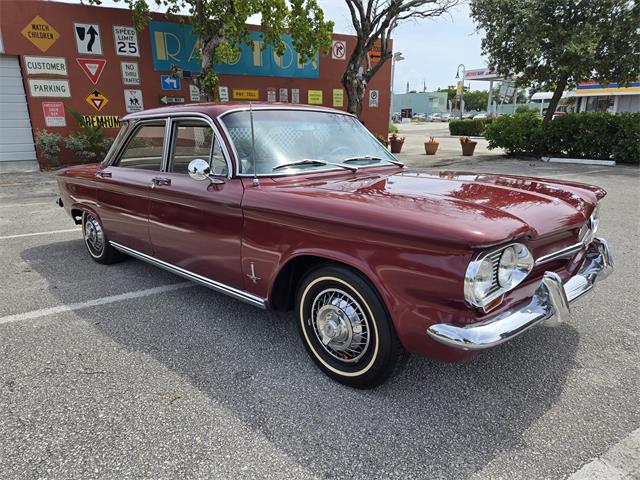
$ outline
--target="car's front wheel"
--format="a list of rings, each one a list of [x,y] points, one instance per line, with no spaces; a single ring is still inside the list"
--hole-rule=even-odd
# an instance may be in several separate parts
[[[391,320],[377,293],[365,278],[355,271],[339,266],[325,266],[309,272],[303,279],[298,290],[296,304],[299,330],[306,349],[314,361],[323,372],[338,382],[357,388],[372,388],[382,383],[391,376],[407,355],[397,337]]]
[[[123,256],[111,246],[107,238],[103,228],[99,220],[94,214],[87,212],[83,212],[82,219],[82,228],[85,245],[90,256],[97,262],[103,264],[111,264],[120,260]]]

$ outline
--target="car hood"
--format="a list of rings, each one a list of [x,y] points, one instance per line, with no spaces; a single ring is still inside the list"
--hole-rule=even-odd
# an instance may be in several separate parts
[[[553,232],[570,229],[584,224],[599,199],[606,194],[604,190],[590,185],[525,177],[457,172],[442,172],[435,174],[401,172],[369,174],[363,172],[351,177],[343,175],[330,178],[276,179],[277,189],[306,199],[295,204],[303,204],[317,216],[323,216],[327,201],[340,200],[332,203],[330,218],[346,220],[351,224],[362,222],[366,224],[395,229],[398,233],[426,235],[438,239],[477,245],[487,245],[499,243],[522,236],[537,238]],[[315,205],[320,199],[325,207]]]

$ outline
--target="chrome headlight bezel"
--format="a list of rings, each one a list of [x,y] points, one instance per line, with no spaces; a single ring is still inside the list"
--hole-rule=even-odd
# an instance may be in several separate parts
[[[512,290],[526,278],[533,268],[534,262],[532,255],[528,248],[523,243],[512,243],[495,250],[482,253],[470,262],[465,275],[464,286],[465,300],[474,307],[484,308],[499,297]],[[491,281],[487,283],[487,272],[491,270]]]

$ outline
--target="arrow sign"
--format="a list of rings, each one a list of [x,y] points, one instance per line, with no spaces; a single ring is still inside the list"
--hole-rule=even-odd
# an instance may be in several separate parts
[[[185,103],[185,97],[183,96],[178,96],[164,95],[159,97],[159,102],[164,105],[178,104],[182,104]]]
[[[76,60],[79,65],[84,72],[94,85],[96,85],[103,71],[106,64],[106,59],[97,59],[77,58]]]
[[[105,97],[102,93],[97,90],[93,90],[85,99],[86,102],[93,107],[98,111],[101,111],[106,105],[109,101],[107,97]]]
[[[172,90],[177,91],[181,89],[180,78],[169,75],[161,75],[161,85],[162,89],[167,90]]]

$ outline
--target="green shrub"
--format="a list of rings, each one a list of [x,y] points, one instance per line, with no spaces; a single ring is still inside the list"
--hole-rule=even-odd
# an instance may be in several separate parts
[[[485,128],[485,136],[489,143],[489,148],[503,148],[510,154],[531,154],[592,159],[613,159],[621,163],[640,163],[640,113],[624,113],[615,115],[607,113],[570,113],[556,118],[544,125],[538,115],[531,112],[517,114],[513,116],[500,116]]]
[[[540,129],[542,122],[542,118],[538,115],[531,112],[527,112],[509,116],[504,115],[496,118],[484,128],[484,135],[488,142],[488,149],[499,148],[504,148],[509,154],[536,153],[540,153]]]
[[[484,129],[492,120],[490,117],[485,119],[473,119],[451,120],[449,123],[449,130],[451,135],[460,136],[479,136],[483,135]]]
[[[398,133],[398,129],[396,125],[392,123],[390,123],[389,126],[388,133]]]
[[[81,114],[68,106],[67,109],[82,129],[69,135],[64,141],[65,147],[74,153],[77,159],[82,162],[86,162],[101,161],[104,157],[113,142],[113,138],[105,137],[101,126],[94,126],[85,122]]]
[[[36,138],[35,145],[39,150],[42,157],[50,163],[56,163],[61,149],[61,145],[63,141],[63,137],[61,135],[50,132],[46,130],[39,130],[36,134]]]

